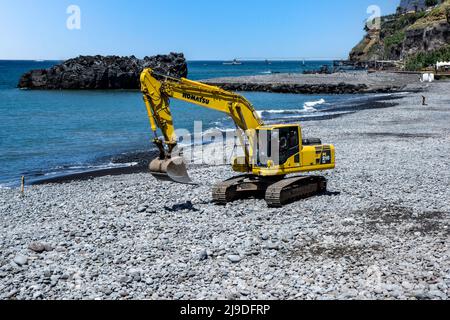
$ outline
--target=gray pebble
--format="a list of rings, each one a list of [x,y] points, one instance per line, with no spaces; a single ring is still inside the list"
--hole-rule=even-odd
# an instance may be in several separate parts
[[[207,260],[208,258],[208,254],[206,250],[202,250],[199,254],[199,259],[200,261]]]
[[[149,206],[141,206],[139,207],[138,208],[138,212],[141,213],[146,211],[148,207]]]
[[[227,257],[229,261],[233,263],[237,263],[241,261],[243,259],[238,255],[228,255]]]
[[[33,251],[37,253],[41,253],[45,251],[45,245],[39,242],[32,242],[34,243],[30,243],[28,248]]]
[[[276,243],[270,242],[266,244],[266,248],[270,250],[279,250],[279,248],[280,248],[278,243]]]
[[[20,254],[18,256],[17,254],[13,260],[13,262],[20,266],[22,266],[26,264],[27,264],[28,260],[29,259],[25,256]]]

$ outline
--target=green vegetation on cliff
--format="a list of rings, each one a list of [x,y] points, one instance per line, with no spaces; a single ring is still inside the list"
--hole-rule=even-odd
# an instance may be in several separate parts
[[[418,20],[413,24],[408,28],[410,29],[415,29],[427,27],[436,22],[445,21],[445,20],[449,21],[450,11],[450,1],[446,0],[445,2],[433,9],[429,13],[425,14],[422,18]]]
[[[402,44],[405,39],[406,35],[404,31],[402,30],[400,30],[389,36],[386,36],[384,39],[384,43],[385,55],[388,55],[392,48],[398,46]]]
[[[401,47],[406,37],[406,31],[407,29],[425,16],[425,12],[411,12],[400,15],[393,15],[382,17],[380,30],[369,32],[363,40],[354,48],[350,54],[350,59],[360,61],[387,60],[396,60],[400,59],[399,52],[396,48]]]
[[[400,60],[404,62],[407,69],[416,70],[419,66],[428,67],[427,62],[431,65],[435,63],[434,58],[439,58],[445,55],[446,49],[450,42],[450,0],[445,0],[432,8],[425,11],[399,13],[382,17],[379,30],[368,30],[367,34],[361,42],[353,48],[350,54],[350,60],[362,62],[381,60]],[[436,4],[430,0],[426,5],[431,6]],[[440,48],[444,48],[442,53]]]
[[[429,52],[420,52],[407,58],[405,64],[405,70],[417,71],[427,67],[434,64],[439,61],[450,61],[450,45],[446,45],[448,46]]]

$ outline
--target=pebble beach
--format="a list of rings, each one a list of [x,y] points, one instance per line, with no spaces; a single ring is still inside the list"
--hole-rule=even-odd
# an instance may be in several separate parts
[[[337,169],[323,173],[328,180],[328,192],[278,209],[269,209],[264,200],[253,199],[217,206],[211,202],[211,186],[234,175],[229,166],[196,166],[190,169],[191,177],[201,185],[196,187],[157,182],[148,172],[99,177],[88,180],[30,186],[21,194],[19,189],[0,189],[0,299],[421,299],[448,299],[450,295],[449,223],[450,219],[450,81],[430,83],[424,92],[402,94],[391,107],[363,110],[337,118],[303,123],[304,136],[321,138],[324,143],[334,144],[337,151]],[[422,95],[426,96],[428,105],[422,106]]]

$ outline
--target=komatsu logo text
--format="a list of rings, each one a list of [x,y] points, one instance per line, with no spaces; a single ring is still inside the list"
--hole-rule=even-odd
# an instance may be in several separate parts
[[[210,100],[203,97],[196,96],[188,93],[183,93],[183,98],[186,99],[191,100],[204,104],[208,105],[210,102]]]

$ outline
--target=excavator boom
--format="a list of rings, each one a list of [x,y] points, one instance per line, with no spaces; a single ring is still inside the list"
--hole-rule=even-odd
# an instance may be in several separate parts
[[[249,101],[240,95],[226,91],[220,88],[189,80],[184,78],[178,79],[156,74],[150,69],[145,69],[141,74],[141,87],[147,107],[151,121],[152,129],[156,133],[156,125],[160,128],[167,143],[172,143],[176,142],[176,138],[170,109],[170,98],[180,100],[225,113],[230,116],[238,127],[243,130],[256,129],[264,124]],[[157,77],[163,79],[158,81]]]
[[[145,69],[140,75],[141,86],[152,130],[154,134],[154,141],[160,152],[159,158],[152,161],[150,165],[150,170],[154,177],[160,180],[173,181],[178,183],[193,184],[187,173],[186,166],[182,158],[173,154],[177,143],[177,139],[170,107],[171,98],[191,103],[227,114],[232,118],[238,128],[244,132],[264,125],[261,119],[249,101],[241,96],[224,90],[220,88],[193,81],[183,78],[179,79],[156,74],[150,69]],[[246,143],[241,140],[247,160],[252,152],[249,148],[253,141]],[[160,128],[165,141],[160,140],[157,134],[157,128]],[[247,135],[248,140],[251,140],[251,136]]]

